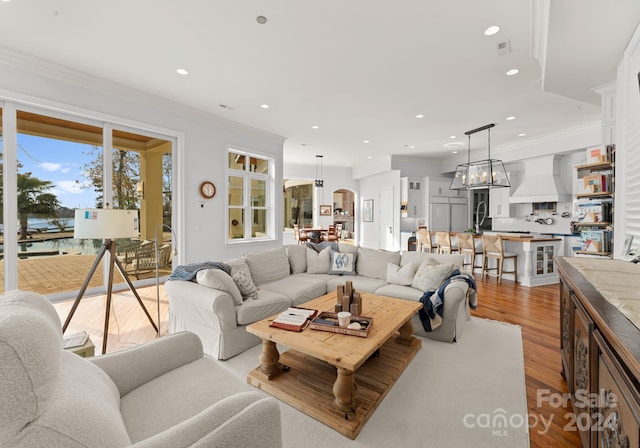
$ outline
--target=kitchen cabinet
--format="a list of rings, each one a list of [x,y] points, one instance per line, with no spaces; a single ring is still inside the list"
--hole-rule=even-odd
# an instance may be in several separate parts
[[[503,187],[501,188],[493,188],[489,190],[489,217],[493,218],[500,217],[510,217],[511,213],[510,194],[510,188]]]
[[[406,218],[419,218],[423,217],[423,196],[422,179],[418,178],[413,178],[403,177],[401,180],[401,217]]]
[[[628,285],[628,295],[632,296],[637,287],[637,272],[628,262],[598,258],[575,258],[557,257],[556,262],[560,275],[560,344],[563,374],[567,382],[571,400],[567,430],[579,431],[583,447],[602,447],[607,446],[638,447],[640,435],[640,347],[637,342],[640,338],[640,328],[620,311],[601,291],[609,290],[613,285],[607,285],[607,272],[616,271],[615,287],[620,288],[619,283]]]

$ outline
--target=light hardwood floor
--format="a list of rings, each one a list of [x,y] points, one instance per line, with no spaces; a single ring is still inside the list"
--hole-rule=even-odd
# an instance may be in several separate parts
[[[557,285],[526,288],[505,279],[500,285],[493,276],[483,280],[476,274],[478,286],[478,309],[473,311],[471,315],[520,325],[522,329],[528,406],[530,415],[552,421],[549,430],[544,433],[540,424],[530,430],[531,447],[580,447],[579,435],[575,432],[563,430],[570,421],[564,416],[573,409],[554,408],[545,402],[537,406],[537,391],[547,390],[551,393],[567,393],[566,383],[561,375],[561,362],[559,348],[559,294]],[[107,352],[113,352],[152,340],[156,334],[131,292],[117,293],[113,299],[113,308]],[[96,347],[96,353],[100,352],[104,319],[105,296],[83,298],[67,332],[87,330]],[[156,319],[156,287],[137,289],[151,315]],[[160,297],[161,331],[166,334],[168,326],[168,300],[161,286]],[[54,304],[63,322],[73,301]]]

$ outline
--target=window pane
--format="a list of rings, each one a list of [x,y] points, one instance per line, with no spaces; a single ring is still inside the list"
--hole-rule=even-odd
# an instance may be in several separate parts
[[[230,208],[229,211],[229,238],[231,239],[244,238],[244,210],[239,208]]]
[[[262,207],[266,206],[266,182],[261,180],[251,179],[251,205],[254,207]]]
[[[252,227],[252,237],[267,237],[266,230],[266,213],[267,213],[265,209],[254,209],[252,212],[253,216]]]
[[[228,195],[229,193],[229,206],[244,206],[243,196],[243,178],[235,176],[229,176]]]
[[[237,153],[229,152],[228,157],[228,166],[230,169],[241,170],[245,170],[244,164],[245,162],[245,156]]]
[[[254,157],[250,157],[250,171],[253,172],[263,174],[268,174],[268,161],[264,159]]]

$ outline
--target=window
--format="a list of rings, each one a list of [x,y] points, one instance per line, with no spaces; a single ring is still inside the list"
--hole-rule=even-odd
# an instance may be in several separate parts
[[[229,149],[227,159],[227,172],[228,210],[227,215],[228,241],[244,241],[274,237],[271,224],[273,212],[270,207],[271,201],[271,176],[273,160],[234,149]]]

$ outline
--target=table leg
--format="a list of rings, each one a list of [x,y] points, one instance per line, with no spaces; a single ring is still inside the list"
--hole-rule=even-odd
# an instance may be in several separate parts
[[[259,360],[261,364],[258,370],[269,380],[283,372],[283,367],[279,362],[280,355],[277,349],[275,342],[264,339],[262,349]]]
[[[411,345],[415,337],[413,336],[414,328],[410,318],[407,322],[400,327],[399,331],[399,335],[396,339],[396,342],[406,345]]]
[[[337,377],[333,387],[333,391],[335,398],[334,403],[338,411],[343,414],[345,419],[350,420],[355,416],[356,387],[354,372],[343,368],[337,368]]]

